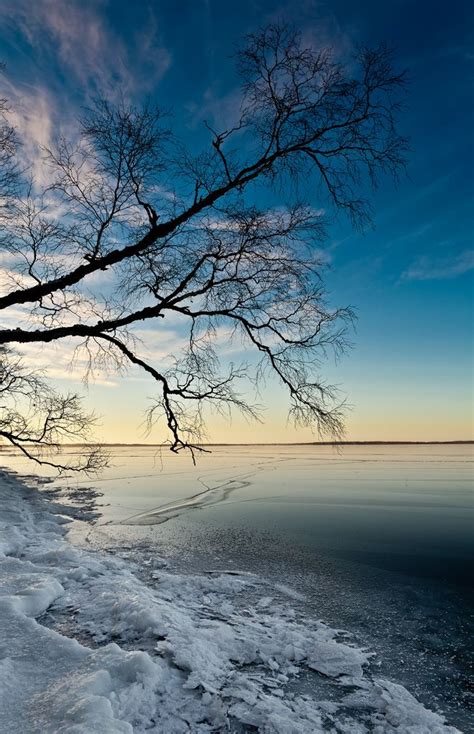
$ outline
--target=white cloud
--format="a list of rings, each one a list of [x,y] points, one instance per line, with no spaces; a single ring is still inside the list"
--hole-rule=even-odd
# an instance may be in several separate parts
[[[421,257],[402,273],[401,280],[440,280],[453,278],[468,272],[474,268],[474,250],[466,250],[453,257],[434,258],[427,256]]]
[[[7,97],[10,107],[8,114],[9,121],[15,128],[21,143],[18,152],[19,160],[26,173],[37,186],[44,186],[49,182],[48,175],[48,170],[44,160],[44,148],[51,147],[55,129],[56,108],[53,99],[47,90],[42,87],[15,85],[6,79],[2,79],[1,92]]]
[[[0,5],[0,19],[4,26],[19,30],[35,51],[56,56],[61,65],[72,72],[81,86],[90,92],[99,92],[113,97],[118,92],[126,96],[138,92],[149,91],[162,77],[171,63],[171,57],[167,50],[160,45],[157,24],[153,15],[149,14],[143,24],[143,29],[127,38],[127,45],[112,28],[105,15],[106,3],[97,0],[91,4],[72,0],[5,0]]]
[[[76,344],[71,340],[66,342],[62,340],[60,344],[39,344],[35,343],[15,345],[15,351],[21,354],[25,364],[29,367],[44,371],[46,378],[71,382],[71,390],[79,383],[83,382],[86,375],[88,376],[88,382],[106,387],[113,388],[118,386],[118,382],[111,377],[107,370],[95,367],[88,373],[88,362],[85,354],[75,353]]]

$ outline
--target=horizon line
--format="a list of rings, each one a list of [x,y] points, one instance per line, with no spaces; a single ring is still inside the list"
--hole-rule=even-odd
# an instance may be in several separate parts
[[[212,442],[195,444],[195,448],[209,447],[254,446],[335,446],[368,445],[459,445],[474,444],[474,439],[458,439],[456,440],[373,440],[324,441],[302,442],[234,442],[230,443],[220,442]],[[70,447],[79,446],[119,446],[150,447],[169,448],[170,443],[145,443],[115,442],[83,442],[81,443],[65,443],[57,445]],[[10,448],[9,444],[0,444],[0,450],[4,448]]]

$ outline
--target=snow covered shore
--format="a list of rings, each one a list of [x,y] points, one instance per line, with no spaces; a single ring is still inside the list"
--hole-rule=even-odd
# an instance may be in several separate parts
[[[315,734],[319,732],[344,732],[348,734],[455,734],[438,714],[428,711],[401,686],[378,678],[371,669],[371,654],[352,645],[346,636],[321,623],[303,619],[277,594],[272,598],[256,576],[213,573],[194,575],[171,573],[162,559],[150,557],[145,570],[130,559],[73,546],[68,540],[66,509],[12,474],[0,472],[0,731],[12,734],[155,732],[166,734],[255,731],[279,734]]]

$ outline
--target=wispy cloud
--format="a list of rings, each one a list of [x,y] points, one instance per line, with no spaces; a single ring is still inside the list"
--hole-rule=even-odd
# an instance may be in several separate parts
[[[468,272],[474,268],[474,250],[466,250],[452,257],[433,258],[429,256],[424,256],[419,258],[401,274],[401,281],[414,280],[441,280],[454,278]]]
[[[113,99],[118,97],[131,100],[152,90],[165,73],[171,62],[170,53],[160,44],[158,23],[152,11],[143,14],[145,22],[124,39],[116,33],[106,18],[107,3],[102,0],[84,3],[79,0],[4,0],[0,5],[0,21],[3,37],[20,35],[30,47],[36,60],[41,66],[41,79],[30,78],[27,84],[16,78],[13,66],[7,66],[7,72],[0,77],[0,94],[8,100],[10,107],[9,119],[16,129],[22,144],[18,152],[22,166],[31,177],[35,185],[42,187],[50,183],[50,171],[44,161],[44,148],[54,147],[53,142],[60,134],[73,141],[76,137],[78,125],[78,106],[97,94]],[[78,92],[71,95],[71,85],[65,86],[56,67],[61,68]]]
[[[107,3],[97,0],[92,3],[84,3],[77,0],[4,0],[0,5],[0,20],[6,30],[13,29],[20,32],[36,53],[54,57],[59,64],[73,73],[83,90],[114,96],[119,89],[121,94],[129,95],[150,91],[162,77],[171,63],[170,53],[160,44],[157,22],[154,15],[149,13],[142,29],[127,37],[127,42],[115,32],[106,16]]]
[[[281,4],[276,6],[266,17],[267,22],[287,23],[291,26],[304,29],[302,33],[302,41],[304,46],[311,48],[330,48],[336,58],[347,58],[353,50],[353,43],[349,35],[341,26],[335,13],[330,10],[329,5],[318,0],[301,0],[297,3],[284,0]]]
[[[471,42],[467,44],[455,44],[449,45],[439,51],[441,56],[449,57],[453,57],[462,61],[472,63],[474,60],[474,54],[473,50],[472,39],[469,39]]]
[[[7,97],[10,108],[8,115],[9,121],[16,129],[21,145],[18,150],[18,156],[22,167],[35,184],[39,186],[47,185],[49,175],[44,160],[44,148],[51,147],[53,137],[58,131],[58,124],[55,101],[46,88],[32,85],[16,85],[3,76],[0,81],[1,92]]]
[[[302,29],[301,42],[303,47],[318,50],[322,48],[330,49],[335,59],[347,61],[353,50],[353,44],[348,33],[343,31],[334,14],[318,0],[301,0],[297,3],[285,0],[263,16],[263,23],[276,23]],[[188,106],[191,127],[196,127],[205,120],[219,131],[230,129],[239,122],[244,96],[240,85],[222,92],[218,75],[204,91],[199,102],[191,102]]]
[[[87,384],[95,384],[114,389],[119,383],[117,379],[113,379],[109,371],[99,366],[90,366],[86,353],[75,353],[75,345],[71,340],[60,344],[25,344],[17,345],[16,351],[21,355],[26,366],[45,372],[48,378],[64,381],[68,389],[77,389],[78,385],[83,384],[87,375]]]
[[[192,129],[206,121],[219,131],[231,129],[238,124],[242,110],[243,93],[240,87],[236,87],[225,93],[220,94],[218,90],[218,84],[214,84],[206,88],[203,94],[202,99],[199,103],[191,102],[187,105],[190,118],[189,123]]]

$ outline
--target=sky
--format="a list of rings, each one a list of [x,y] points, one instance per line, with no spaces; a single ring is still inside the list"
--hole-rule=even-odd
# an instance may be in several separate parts
[[[185,140],[199,140],[204,133],[203,119],[224,122],[235,107],[238,91],[231,55],[244,35],[275,19],[291,23],[314,41],[345,55],[362,43],[370,45],[385,41],[394,48],[399,67],[408,69],[409,84],[406,108],[400,116],[400,130],[410,138],[409,167],[397,183],[383,178],[373,197],[373,227],[357,233],[343,217],[331,225],[324,248],[329,267],[325,278],[333,304],[352,307],[358,316],[351,349],[338,363],[325,363],[322,373],[347,396],[347,440],[440,440],[473,439],[473,286],[474,264],[473,233],[473,112],[474,10],[472,3],[398,0],[356,2],[304,0],[289,2],[242,0],[143,1],[3,0],[0,5],[0,59],[6,63],[0,91],[11,100],[16,123],[36,176],[42,177],[40,146],[48,144],[58,130],[67,133],[81,107],[97,93],[114,98],[119,90],[137,103],[146,97],[175,112],[174,123]],[[154,389],[144,376],[132,372],[127,377],[101,376],[86,390],[86,401],[102,416],[99,434],[104,440],[126,442],[159,441],[160,435],[143,435],[143,412]],[[236,415],[230,423],[214,416],[209,417],[209,440],[221,442],[309,441],[314,438],[308,430],[295,430],[286,420],[287,399],[280,386],[270,381],[261,396],[267,406],[262,424],[248,424]],[[68,356],[50,350],[45,353],[53,366],[53,376],[63,388],[81,386],[78,370],[68,370]]]

